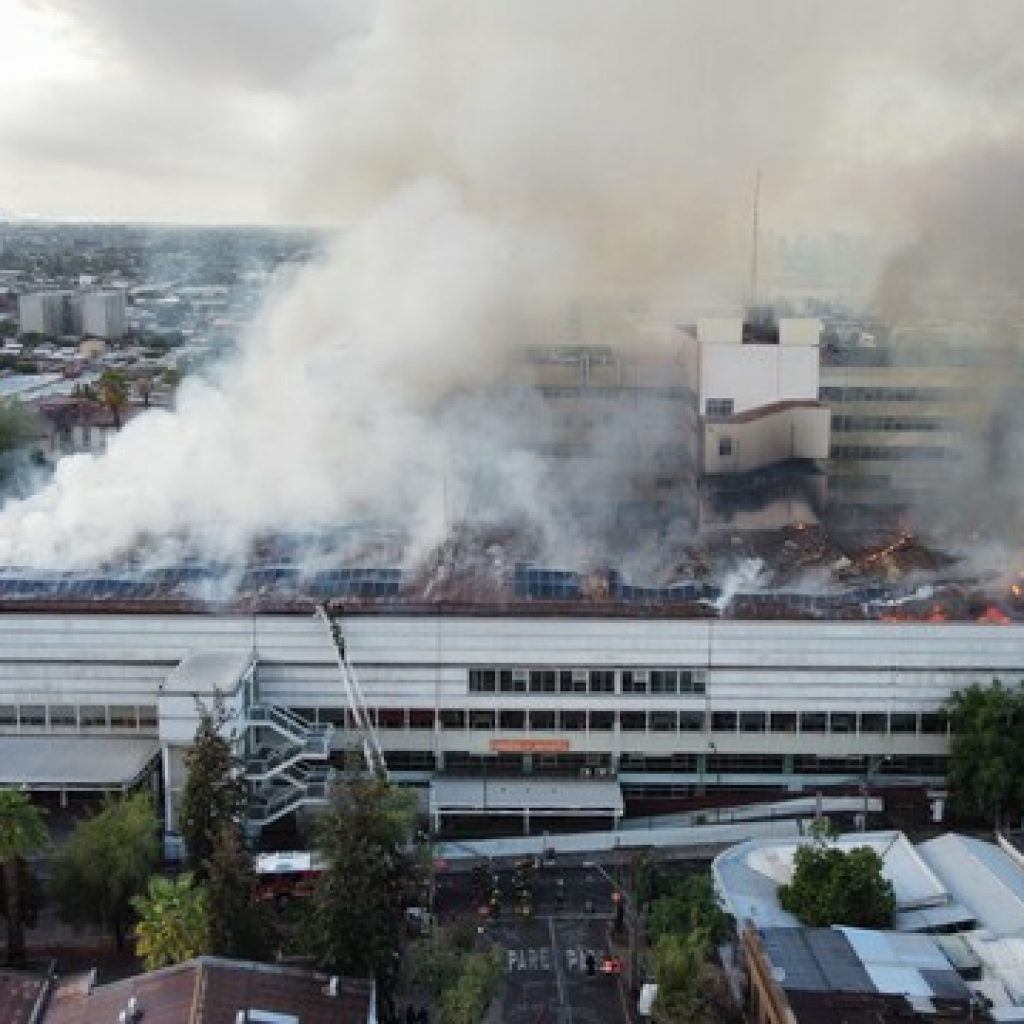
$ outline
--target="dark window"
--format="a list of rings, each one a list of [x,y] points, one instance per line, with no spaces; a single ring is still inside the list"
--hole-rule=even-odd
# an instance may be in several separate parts
[[[501,692],[526,692],[527,688],[527,673],[523,670],[501,670],[499,674]]]
[[[560,728],[566,731],[584,731],[586,728],[586,712],[581,710],[570,710],[560,712]]]
[[[496,686],[496,672],[492,669],[469,669],[469,692],[495,692]]]
[[[139,724],[140,728],[156,728],[158,723],[157,712],[156,706],[148,705],[139,706]]]
[[[470,728],[476,730],[493,730],[495,726],[495,712],[491,710],[472,709],[469,716]]]
[[[82,728],[106,728],[107,724],[107,710],[105,705],[82,705],[80,708],[80,723]]]
[[[403,729],[405,726],[405,709],[401,708],[379,708],[377,711],[377,723],[379,728],[384,729]]]
[[[734,399],[708,398],[705,405],[705,414],[708,418],[715,419],[724,419],[732,416],[734,409]]]
[[[729,457],[733,455],[734,446],[733,443],[733,438],[728,436],[721,436],[718,441],[718,452],[720,457]]]
[[[711,713],[711,731],[728,732],[735,732],[737,725],[737,713],[733,711],[716,711]]]
[[[77,724],[77,708],[73,705],[51,705],[49,709],[50,721],[51,728],[74,728]]]
[[[529,719],[531,731],[550,731],[556,729],[556,715],[554,710],[531,710]]]
[[[860,730],[863,733],[876,734],[886,734],[888,726],[887,715],[883,713],[862,713],[860,717]]]
[[[924,734],[944,734],[948,732],[948,727],[949,723],[948,716],[945,712],[938,712],[936,713],[922,713],[921,718],[921,732]]]
[[[787,712],[773,712],[770,717],[771,732],[776,733],[795,733],[797,728],[797,717],[795,713]]]
[[[409,728],[420,730],[433,730],[435,722],[435,713],[433,709],[409,709]]]
[[[620,728],[624,731],[646,731],[646,712],[624,711],[620,713]]]
[[[609,731],[613,730],[615,713],[612,711],[589,711],[589,727],[591,731]]]
[[[17,723],[17,710],[15,705],[0,705],[0,726],[15,726]]]
[[[589,679],[590,685],[590,692],[595,693],[614,693],[615,689],[615,673],[611,670],[591,670]]]
[[[705,723],[705,716],[703,711],[697,711],[684,710],[679,712],[679,728],[683,731],[703,731]]]
[[[673,694],[677,693],[678,685],[678,673],[674,670],[652,670],[650,674],[650,688],[652,694]]]
[[[800,714],[800,731],[803,733],[824,733],[827,731],[828,719],[828,715],[823,712],[805,712]]]
[[[753,733],[758,733],[766,731],[766,714],[763,712],[741,712],[739,719],[740,732]]]
[[[703,694],[705,691],[704,677],[703,672],[691,670],[679,670],[678,675],[680,693],[692,693]]]
[[[513,710],[508,709],[499,711],[499,727],[504,730],[523,730],[525,727],[525,712],[522,710]]]
[[[650,714],[650,730],[653,732],[675,732],[677,725],[676,713],[669,711],[652,711]]]
[[[586,670],[561,670],[559,673],[559,688],[560,692],[567,693],[574,692],[579,693],[583,693],[587,692],[588,682],[588,675]]]
[[[908,734],[917,732],[917,718],[916,714],[910,713],[893,713],[890,717],[890,731],[895,734]]]
[[[129,729],[133,729],[137,728],[137,715],[135,706],[125,705],[112,705],[110,708],[110,724],[112,728]]]
[[[20,705],[20,723],[22,727],[41,727],[46,725],[46,710],[44,705]],[[134,727],[134,718],[132,724]]]
[[[466,728],[466,712],[462,709],[439,709],[439,717],[441,728],[448,730],[461,730]]]
[[[643,694],[647,692],[648,686],[648,675],[646,671],[634,670],[624,670],[622,673],[622,693],[626,693]]]
[[[529,674],[529,686],[530,692],[536,693],[540,692],[547,693],[555,693],[556,672],[553,670],[532,670]]]
[[[857,726],[857,717],[855,713],[849,712],[832,712],[830,717],[831,719],[831,731],[834,733],[855,733]]]

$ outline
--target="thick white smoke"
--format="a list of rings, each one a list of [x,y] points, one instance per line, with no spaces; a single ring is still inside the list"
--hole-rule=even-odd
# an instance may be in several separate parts
[[[311,531],[365,518],[405,523],[422,544],[441,536],[448,508],[493,518],[527,516],[556,544],[566,540],[560,512],[581,505],[580,470],[564,489],[528,451],[516,422],[543,423],[547,412],[528,398],[484,399],[518,346],[550,335],[549,326],[575,304],[601,301],[647,319],[649,310],[735,309],[745,296],[750,184],[758,167],[776,218],[807,228],[826,207],[840,222],[854,220],[868,179],[838,196],[827,188],[861,170],[842,141],[861,138],[865,106],[851,82],[883,81],[922,60],[923,81],[945,69],[940,45],[963,5],[940,2],[836,6],[811,0],[745,3],[597,0],[430,0],[380,4],[365,36],[339,44],[333,69],[321,59],[303,94],[303,113],[287,155],[295,185],[288,208],[344,225],[325,262],[303,270],[289,292],[270,307],[213,382],[186,381],[175,412],[152,412],[131,423],[100,457],[68,457],[45,490],[0,512],[0,563],[85,567],[168,538],[205,553],[240,557],[261,533]],[[955,67],[982,61],[1007,38],[1015,6],[1000,4],[963,32],[979,45]],[[621,452],[621,471],[605,469],[589,504],[601,512],[643,445],[618,443],[614,424],[601,425],[608,449]],[[647,428],[633,419],[625,425],[635,438]]]

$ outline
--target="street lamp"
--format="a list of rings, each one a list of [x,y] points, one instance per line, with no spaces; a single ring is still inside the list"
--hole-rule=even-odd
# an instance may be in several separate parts
[[[638,979],[639,973],[639,948],[643,940],[643,931],[644,923],[642,915],[638,913],[632,899],[621,885],[597,862],[590,860],[582,862],[583,869],[595,870],[612,886],[614,891],[620,894],[621,904],[625,909],[629,930],[629,942],[630,986],[634,991],[639,989]]]

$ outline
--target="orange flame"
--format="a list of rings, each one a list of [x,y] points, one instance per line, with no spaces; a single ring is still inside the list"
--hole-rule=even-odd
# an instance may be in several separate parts
[[[1009,617],[998,608],[994,606],[989,606],[982,615],[978,617],[977,622],[988,624],[1006,625],[1011,621]]]

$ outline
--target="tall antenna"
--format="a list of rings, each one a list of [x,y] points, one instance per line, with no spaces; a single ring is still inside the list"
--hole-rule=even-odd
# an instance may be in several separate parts
[[[758,258],[759,236],[759,205],[761,174],[760,168],[758,168],[755,175],[752,216],[752,239],[750,281],[750,303],[752,307],[757,305],[758,298]]]

